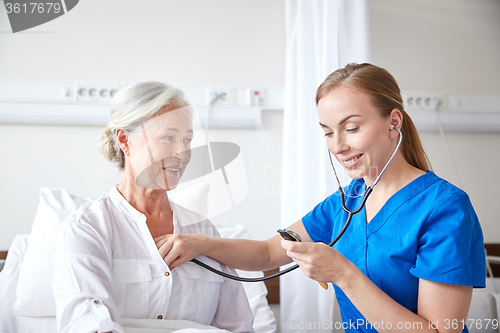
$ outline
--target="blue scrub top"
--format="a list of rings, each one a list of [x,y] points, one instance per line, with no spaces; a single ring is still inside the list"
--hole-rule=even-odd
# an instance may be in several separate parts
[[[485,287],[486,270],[482,230],[469,198],[465,192],[436,176],[431,170],[414,180],[392,196],[367,225],[365,208],[352,217],[352,221],[346,232],[333,247],[359,268],[369,279],[394,300],[412,312],[417,313],[418,291],[419,278],[437,282],[478,287]],[[336,192],[319,204],[301,220],[312,240],[329,244],[342,228],[348,215],[342,210],[339,193]],[[376,327],[382,323],[369,323],[345,295],[341,289],[334,285],[335,290],[342,316],[343,326],[346,332],[376,332]],[[362,194],[366,187],[363,178],[352,181],[344,190],[350,195]],[[350,198],[346,196],[346,206],[350,209],[356,209],[363,198]],[[466,326],[463,331],[468,332]]]

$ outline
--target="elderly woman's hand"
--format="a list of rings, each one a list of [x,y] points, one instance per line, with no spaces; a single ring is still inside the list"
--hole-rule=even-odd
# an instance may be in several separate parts
[[[166,234],[166,235],[155,238],[155,242],[160,254],[169,268],[172,269],[192,259],[202,253],[201,245],[203,244],[203,239],[204,235],[198,234]]]

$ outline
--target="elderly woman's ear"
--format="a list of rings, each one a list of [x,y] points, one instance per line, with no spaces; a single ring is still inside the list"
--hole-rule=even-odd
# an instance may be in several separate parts
[[[128,156],[129,148],[129,135],[125,131],[121,129],[117,129],[116,132],[116,137],[118,144],[123,152],[124,152],[124,154]]]

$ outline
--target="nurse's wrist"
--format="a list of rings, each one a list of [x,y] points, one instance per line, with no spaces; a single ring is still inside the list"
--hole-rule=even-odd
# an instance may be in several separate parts
[[[347,294],[351,289],[355,288],[360,278],[360,274],[364,276],[364,275],[353,263],[346,259],[346,263],[344,269],[343,267],[342,272],[337,279],[333,283],[335,284]]]
[[[216,248],[217,250],[217,245],[215,241],[218,238],[212,237],[210,237],[199,233],[197,241],[199,251],[199,254],[204,255],[209,257],[213,257],[211,255]]]

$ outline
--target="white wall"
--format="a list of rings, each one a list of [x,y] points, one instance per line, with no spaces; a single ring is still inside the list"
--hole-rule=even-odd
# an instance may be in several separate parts
[[[371,39],[372,47],[372,62],[391,71],[403,90],[462,91],[472,92],[500,92],[500,2],[496,0],[409,0],[405,1],[393,0],[370,0]],[[500,133],[448,133],[447,137],[462,183],[462,187],[469,195],[482,225],[486,242],[500,242],[500,215],[496,207],[500,193]],[[437,133],[420,133],[423,144],[436,173],[452,183],[458,183],[440,137]]]
[[[369,0],[370,8],[372,54],[372,62],[389,70],[395,77],[403,90],[432,90],[451,91],[500,92],[500,4],[498,0],[404,0]]]
[[[148,80],[164,80],[170,83],[182,84],[273,85],[282,86],[284,82],[284,9],[282,0],[233,1],[229,0],[147,0],[109,1],[81,0],[75,8],[62,17],[24,32],[0,34],[0,75],[4,78],[22,78],[135,81]],[[1,6],[0,31],[10,30],[4,6]]]
[[[174,84],[196,84],[258,86],[284,86],[285,27],[283,0],[234,1],[228,0],[110,1],[86,0],[62,17],[28,31],[12,34],[4,7],[0,5],[0,78],[94,80],[134,82],[144,80],[158,80]],[[67,126],[23,126],[0,124],[0,172],[2,176],[0,196],[0,250],[7,249],[16,234],[30,232],[38,201],[39,186],[64,187],[72,194],[95,197],[107,192],[120,177],[96,150],[102,128]],[[256,238],[266,238],[273,234],[279,226],[279,195],[257,195],[276,181],[257,171],[267,167],[278,169],[281,164],[281,134],[282,112],[268,112],[263,117],[263,129],[234,131],[230,130],[210,132],[211,138],[235,142],[241,146],[248,174],[249,195],[233,212],[218,218],[216,222],[228,224],[245,223]]]
[[[87,0],[79,3],[72,11],[60,18],[25,32],[11,34],[4,8],[0,5],[0,78],[57,79],[122,81],[159,80],[175,84],[208,84],[284,86],[285,41],[283,0],[234,1],[230,0],[109,1]],[[500,92],[500,3],[496,0],[390,0],[370,0],[372,59],[374,63],[388,69],[397,79],[403,90],[481,91]],[[4,125],[0,126],[0,172],[2,176],[0,198],[0,249],[7,249],[16,233],[29,232],[36,210],[39,186],[64,187],[74,194],[95,197],[107,190],[120,178],[96,151],[101,129],[96,127],[32,126]],[[216,222],[231,224],[244,221],[255,237],[260,239],[273,235],[279,224],[279,178],[281,159],[281,112],[269,112],[264,115],[263,130],[236,131],[230,130],[211,132],[211,138],[235,142],[241,146],[248,172],[249,192],[247,199],[232,211],[218,218]],[[448,139],[458,167],[464,188],[469,194],[483,225],[486,241],[500,243],[500,225],[495,205],[500,193],[499,160],[500,134],[451,133]],[[437,174],[456,184],[453,173],[437,133],[422,133],[422,140]]]

